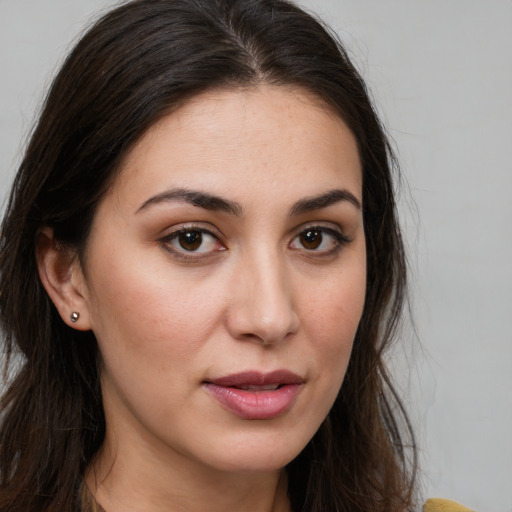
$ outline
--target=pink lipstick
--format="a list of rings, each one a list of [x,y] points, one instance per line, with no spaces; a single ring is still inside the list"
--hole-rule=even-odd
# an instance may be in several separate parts
[[[279,416],[289,409],[304,384],[304,379],[287,370],[278,370],[270,373],[265,373],[254,371],[244,372],[210,380],[203,383],[205,388],[224,408],[242,418],[251,420],[260,419],[271,419]]]

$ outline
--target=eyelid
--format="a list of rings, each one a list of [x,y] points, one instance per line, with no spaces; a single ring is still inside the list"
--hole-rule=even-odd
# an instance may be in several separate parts
[[[166,238],[172,236],[173,234],[185,231],[198,231],[210,234],[220,240],[222,240],[224,237],[223,233],[217,228],[213,225],[207,222],[201,221],[189,221],[185,222],[181,222],[177,224],[171,226],[165,230],[165,235],[162,236],[162,238]]]

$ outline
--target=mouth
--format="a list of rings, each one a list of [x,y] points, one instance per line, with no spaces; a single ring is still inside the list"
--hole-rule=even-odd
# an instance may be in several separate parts
[[[204,389],[227,411],[243,419],[252,420],[266,420],[276,418],[284,414],[290,409],[305,383],[303,378],[287,370],[279,370],[269,373],[265,373],[253,371],[239,373],[202,382]]]

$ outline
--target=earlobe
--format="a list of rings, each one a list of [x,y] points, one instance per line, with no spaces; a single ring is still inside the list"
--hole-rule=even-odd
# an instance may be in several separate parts
[[[74,250],[61,244],[55,239],[52,228],[46,227],[39,231],[36,242],[36,257],[39,276],[42,283],[64,322],[71,327],[78,330],[90,330],[89,306],[85,281],[78,256]]]

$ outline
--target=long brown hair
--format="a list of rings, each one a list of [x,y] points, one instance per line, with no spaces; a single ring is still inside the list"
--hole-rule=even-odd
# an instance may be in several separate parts
[[[396,215],[393,186],[395,164],[392,151],[361,79],[337,38],[320,22],[285,0],[137,0],[125,3],[102,18],[81,38],[53,82],[14,182],[0,235],[0,306],[6,353],[11,363],[19,365],[2,400],[0,463],[0,511],[5,512],[59,512],[75,509],[83,472],[104,440],[105,424],[97,365],[97,345],[93,333],[75,331],[64,324],[39,280],[35,258],[35,236],[42,226],[51,226],[59,243],[83,252],[97,204],[114,178],[122,158],[151,125],[196,94],[215,87],[250,87],[260,83],[298,85],[318,96],[347,123],[357,139],[363,170],[363,210],[367,250],[367,285],[365,305],[344,383],[331,411],[310,443],[288,467],[290,501],[295,512],[372,511],[412,510],[415,463],[414,443],[407,417],[392,386],[383,361],[383,352],[394,338],[403,307],[406,281],[406,263]],[[405,442],[400,435],[405,425]]]

